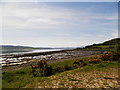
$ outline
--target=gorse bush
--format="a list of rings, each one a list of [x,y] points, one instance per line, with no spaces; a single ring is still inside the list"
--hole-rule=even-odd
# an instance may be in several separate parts
[[[88,65],[88,61],[84,59],[78,59],[80,60],[75,60],[73,64],[73,67],[78,68],[83,66]]]
[[[83,59],[75,60],[73,64],[74,67],[79,67],[87,65],[93,63],[101,63],[103,61],[112,61],[114,57],[112,52],[108,52],[107,54],[102,54],[95,56],[91,56]]]
[[[99,63],[103,60],[100,58],[99,57],[99,56],[92,56],[88,58],[89,63]]]
[[[106,53],[108,54],[102,54],[98,55],[98,58],[104,61],[109,61],[113,60],[113,53],[111,52]]]
[[[37,65],[33,65],[31,64],[33,76],[48,76],[52,74],[52,67],[47,65],[46,61],[45,60],[41,60],[37,62]]]
[[[106,53],[108,54],[101,54],[96,56],[92,56],[88,58],[89,63],[99,63],[103,61],[112,61],[113,59],[113,53],[111,52]]]

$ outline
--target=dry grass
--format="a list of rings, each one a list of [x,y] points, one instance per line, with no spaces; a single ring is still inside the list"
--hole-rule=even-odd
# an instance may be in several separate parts
[[[118,69],[114,67],[110,67],[112,68],[105,68],[107,69],[103,68],[105,69],[91,71],[85,72],[79,72],[78,73],[79,69],[74,70],[65,72],[55,75],[49,77],[49,79],[42,82],[40,82],[38,83],[38,87],[36,88],[117,88],[118,86],[118,81],[117,83],[118,75]]]

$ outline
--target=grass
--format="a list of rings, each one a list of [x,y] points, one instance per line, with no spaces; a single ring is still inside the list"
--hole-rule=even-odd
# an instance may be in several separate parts
[[[92,46],[94,47],[98,48],[97,47],[102,49],[106,49],[115,48],[115,45],[102,45],[98,46]]]
[[[87,66],[83,67],[85,68],[79,69],[75,69],[74,72],[80,72],[80,71],[84,72],[94,70],[98,70],[109,67],[116,67],[120,66],[120,63],[116,62],[118,61],[105,61],[107,62],[103,62],[98,64],[91,64]]]
[[[31,71],[33,70],[30,68],[25,68],[23,69],[14,71],[10,71],[2,72],[2,80],[3,88],[18,88],[25,87],[25,86],[30,84],[32,86],[36,85],[35,84],[35,83],[40,82],[44,82],[42,81],[46,80],[46,77],[35,77],[33,76]],[[52,68],[63,67],[65,65],[71,65],[73,62],[73,60],[69,60],[71,61],[65,61],[49,64],[50,65],[54,67]]]
[[[116,47],[116,45],[100,45],[96,46],[92,46],[87,48],[84,48],[84,50],[93,50],[106,51],[115,51]]]
[[[32,75],[30,73],[31,70],[28,68],[24,69],[15,71],[11,71],[3,72],[2,75],[3,73],[2,80],[3,88],[8,87],[6,88],[11,88],[9,87],[14,88],[22,87],[31,82],[34,80]]]
[[[41,83],[45,81],[45,82],[49,82],[49,77],[51,76],[41,77],[33,77],[32,72],[31,74],[31,70],[30,68],[26,68],[24,69],[13,71],[9,71],[3,72],[2,80],[3,88],[20,88],[28,86],[31,87],[36,87],[38,83]],[[72,70],[70,70],[73,74],[77,72],[87,72],[93,70],[97,70],[108,67],[116,67],[118,66],[118,62],[116,61],[109,61],[107,62],[103,62],[99,64],[91,64],[87,66],[84,66],[83,68]],[[60,66],[58,67],[63,67],[63,65],[71,65],[73,61],[74,60],[69,61],[64,61],[50,64],[53,66],[55,67],[53,68]],[[66,77],[67,73],[68,72],[70,71],[66,71],[64,72],[63,72]],[[57,74],[52,75],[52,76],[56,75],[54,76],[59,76],[60,73],[55,73]],[[76,81],[76,79],[68,79],[71,81]],[[44,87],[44,84],[43,85]]]

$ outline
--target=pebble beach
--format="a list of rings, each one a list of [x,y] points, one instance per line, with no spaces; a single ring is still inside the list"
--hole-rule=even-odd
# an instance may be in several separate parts
[[[61,61],[69,59],[84,57],[94,55],[101,53],[100,51],[94,51],[82,50],[78,50],[74,49],[72,50],[64,50],[58,51],[42,52],[35,53],[23,54],[17,54],[11,55],[13,54],[9,55],[1,55],[0,57],[2,60],[2,65],[1,63],[2,67],[3,72],[5,70],[14,70],[23,68],[28,67],[31,65],[29,64],[35,61],[42,60],[46,60],[48,64],[49,63],[52,63],[57,61]]]

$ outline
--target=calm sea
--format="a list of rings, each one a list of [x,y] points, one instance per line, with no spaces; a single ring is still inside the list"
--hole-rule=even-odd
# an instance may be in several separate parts
[[[15,54],[21,54],[30,53],[43,52],[56,51],[65,50],[67,49],[38,49],[34,50],[24,51],[6,51],[8,52],[1,51],[0,55],[4,55]]]

